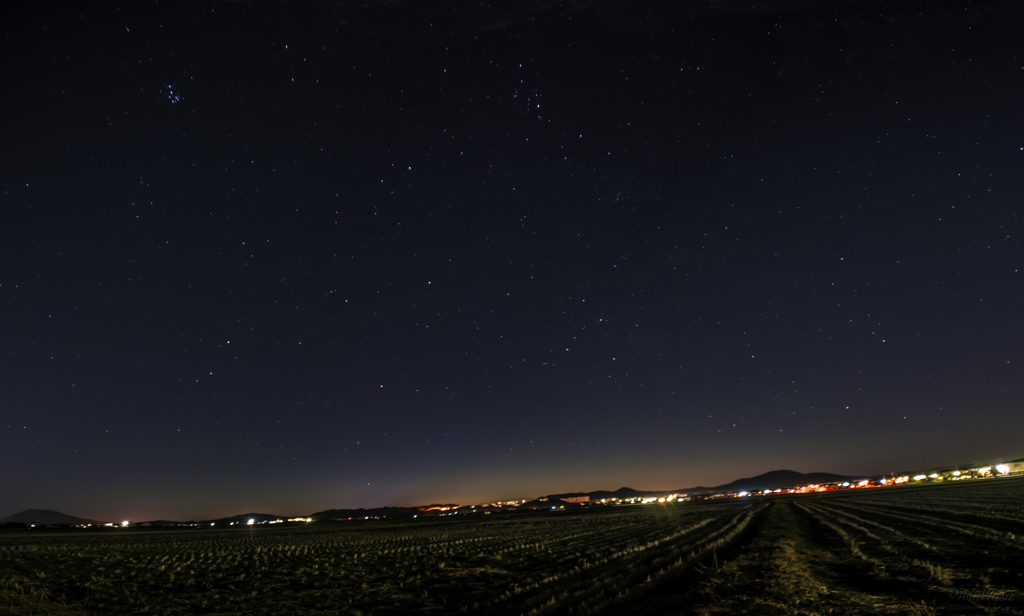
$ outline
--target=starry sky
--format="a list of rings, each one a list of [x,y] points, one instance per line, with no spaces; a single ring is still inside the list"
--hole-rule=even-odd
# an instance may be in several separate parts
[[[0,515],[37,507],[98,519],[200,519],[253,511],[295,516],[331,508],[481,502],[605,488],[671,489],[718,484],[776,469],[865,475],[1024,455],[1022,195],[1024,50],[1014,36],[1024,24],[1024,9],[1000,2],[701,2],[400,2],[16,3],[0,19],[0,327]]]

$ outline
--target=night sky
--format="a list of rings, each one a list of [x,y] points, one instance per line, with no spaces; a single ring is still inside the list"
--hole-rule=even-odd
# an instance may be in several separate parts
[[[674,489],[722,483],[776,469],[868,475],[1024,455],[1024,263],[1022,245],[1024,50],[1018,40],[1024,9],[1003,2],[494,2],[401,2],[11,3],[0,21],[0,516],[35,507],[99,519],[200,519],[253,511],[295,516],[331,508],[482,502],[603,488]]]

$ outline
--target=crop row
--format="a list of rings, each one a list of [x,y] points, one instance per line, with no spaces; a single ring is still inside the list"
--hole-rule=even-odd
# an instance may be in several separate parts
[[[736,513],[744,505],[659,508],[657,514],[622,512],[610,515],[536,517],[506,522],[472,520],[424,524],[336,525],[297,529],[271,528],[111,534],[96,536],[42,536],[35,544],[24,538],[4,542],[0,551],[0,588],[47,592],[85,603],[86,608],[116,613],[137,611],[142,606],[159,606],[156,613],[181,614],[264,610],[268,600],[292,602],[285,611],[365,611],[384,604],[403,611],[431,608],[491,611],[542,610],[547,605],[564,603],[567,591],[582,601],[606,601],[684,564],[737,527],[749,512]]]
[[[864,515],[883,520],[889,520],[902,524],[909,523],[918,528],[925,527],[930,528],[935,533],[944,536],[957,536],[968,537],[974,541],[984,541],[1004,548],[1019,549],[1024,548],[1024,536],[1011,532],[995,530],[986,525],[951,519],[947,516],[938,516],[912,512],[909,508],[901,505],[886,504],[842,502],[833,504],[834,507],[853,512],[860,512]]]
[[[882,502],[875,499],[837,498],[795,502],[797,507],[824,527],[842,542],[849,553],[871,566],[874,575],[881,580],[894,576],[902,580],[916,579],[926,587],[940,586],[946,588],[956,584],[993,589],[999,591],[1006,590],[1016,583],[1015,556],[1023,546],[1019,535],[995,531],[982,525],[917,513],[910,513],[903,498]]]

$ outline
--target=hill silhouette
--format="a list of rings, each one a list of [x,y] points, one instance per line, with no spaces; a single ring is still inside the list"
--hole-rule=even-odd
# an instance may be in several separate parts
[[[213,523],[222,525],[231,523],[242,524],[246,524],[251,519],[257,522],[267,522],[280,519],[282,520],[287,519],[287,516],[281,516],[269,514],[253,513],[247,513],[223,518],[203,521],[202,524],[208,524]]]
[[[69,525],[78,524],[96,524],[101,523],[94,520],[75,517],[57,511],[40,509],[29,509],[18,513],[12,514],[3,518],[0,523],[17,523],[42,525],[59,524],[65,524]]]
[[[742,478],[727,484],[710,488],[698,487],[681,490],[677,492],[689,493],[714,492],[733,492],[788,488],[800,485],[830,483],[849,481],[858,481],[868,477],[860,476],[846,476],[828,473],[817,472],[813,473],[802,473],[790,470],[775,470],[750,478]]]
[[[627,487],[623,487],[613,491],[602,490],[591,492],[576,492],[547,495],[547,499],[561,499],[585,496],[589,496],[591,501],[611,498],[625,499],[655,495],[659,495],[672,492],[658,491],[640,491]]]
[[[612,498],[626,499],[631,498],[658,497],[670,494],[691,494],[695,495],[788,488],[801,485],[853,481],[869,478],[865,476],[846,476],[822,472],[802,473],[790,470],[775,470],[750,478],[742,478],[724,485],[709,487],[699,486],[674,490],[645,491],[624,487],[614,491],[601,490],[592,492],[577,492],[547,495],[547,499],[564,499],[574,497],[588,496],[591,501]]]
[[[418,507],[386,507],[366,509],[332,509],[314,513],[309,516],[316,521],[359,519],[366,517],[409,518],[416,516],[430,517],[441,512],[428,509],[430,505]]]
[[[613,498],[620,499],[658,497],[675,493],[696,495],[789,488],[801,485],[843,482],[851,482],[874,477],[860,476],[847,476],[821,472],[803,473],[790,470],[775,470],[754,477],[738,479],[725,485],[709,487],[700,486],[673,490],[646,491],[623,487],[613,491],[603,490],[588,492],[575,492],[546,495],[546,501],[533,500],[520,506],[525,509],[544,508],[566,504],[565,499],[586,496],[592,501]],[[441,515],[443,510],[454,509],[458,505],[426,505],[415,507],[384,507],[368,509],[330,509],[305,516],[317,521],[343,520],[369,518],[407,518]],[[59,524],[100,524],[93,520],[79,518],[50,510],[29,509],[3,518],[0,523],[7,522],[42,525]],[[207,520],[201,524],[225,525],[229,523],[246,524],[251,518],[257,522],[266,522],[279,519],[286,520],[289,516],[255,513],[249,513],[217,519]],[[175,525],[179,523],[165,520],[150,522],[152,526]]]

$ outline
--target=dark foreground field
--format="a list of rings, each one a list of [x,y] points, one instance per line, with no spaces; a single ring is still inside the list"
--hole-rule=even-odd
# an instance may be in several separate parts
[[[893,614],[918,615],[945,614],[1024,614],[1024,479],[999,479],[974,482],[775,498],[749,534],[679,578],[667,582],[637,601],[621,603],[605,613],[621,616],[647,614],[742,615]]]
[[[1024,586],[1024,479],[998,479],[915,488],[898,488],[802,496],[608,508],[575,513],[554,512],[394,522],[374,521],[311,525],[298,528],[257,527],[225,530],[141,530],[54,533],[22,531],[0,533],[0,616],[12,614],[548,614],[1024,614],[1021,591]]]

